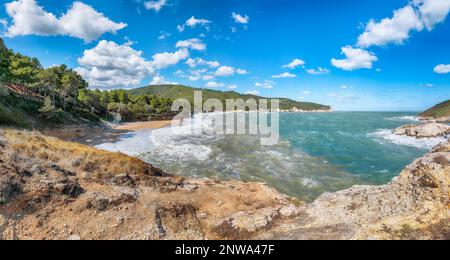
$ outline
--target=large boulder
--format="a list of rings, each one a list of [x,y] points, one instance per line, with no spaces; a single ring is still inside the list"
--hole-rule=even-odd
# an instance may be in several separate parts
[[[428,124],[414,125],[408,125],[400,127],[394,130],[394,133],[398,135],[404,135],[419,138],[426,138],[435,137],[446,136],[450,134],[450,126],[442,124],[436,123],[426,123]]]

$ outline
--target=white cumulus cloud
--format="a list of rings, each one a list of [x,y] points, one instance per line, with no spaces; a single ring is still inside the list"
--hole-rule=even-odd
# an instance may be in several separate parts
[[[394,43],[401,44],[408,39],[411,31],[415,30],[419,31],[423,29],[423,24],[412,6],[407,6],[403,8],[395,11],[393,17],[384,19],[380,22],[376,22],[372,19],[367,25],[365,31],[362,35],[359,36],[357,45],[366,48],[374,45],[381,46],[390,43]]]
[[[235,23],[244,24],[248,24],[250,19],[248,15],[243,15],[233,12],[232,14],[233,20],[234,18]]]
[[[216,76],[224,77],[231,76],[235,74],[235,68],[228,66],[223,66],[219,68],[218,68],[216,72],[215,73]]]
[[[159,69],[163,69],[177,64],[182,60],[184,60],[188,58],[190,54],[188,50],[189,49],[183,48],[175,52],[166,52],[160,53],[153,55],[153,59],[152,63],[155,67]]]
[[[236,69],[236,73],[240,75],[247,75],[248,73],[248,71],[243,69]]]
[[[354,48],[350,46],[342,47],[342,54],[345,55],[345,59],[332,59],[331,62],[332,65],[340,69],[351,71],[361,69],[371,69],[373,65],[378,59],[374,54],[368,51],[362,49]]]
[[[147,10],[154,10],[155,12],[159,12],[167,3],[167,1],[165,0],[159,0],[157,1],[150,1],[144,2],[144,5]]]
[[[204,27],[208,30],[209,29],[208,24],[212,23],[212,21],[205,19],[198,19],[194,17],[196,16],[193,16],[187,20],[184,24],[176,26],[179,32],[183,32],[184,31],[186,26],[193,28],[200,26],[200,27]]]
[[[210,75],[204,75],[202,78],[202,80],[207,81],[213,80],[214,78],[214,76]]]
[[[204,19],[196,19],[195,16],[192,16],[191,18],[187,20],[185,24],[190,27],[196,27],[198,25],[203,26],[208,24],[212,22],[211,21]]]
[[[211,68],[216,68],[220,66],[220,62],[216,61],[207,61],[200,58],[194,58],[196,59],[189,58],[186,63],[189,67],[194,68],[198,66],[208,66]]]
[[[236,74],[241,75],[245,75],[249,72],[243,69],[239,69],[229,66],[222,66],[218,68],[214,73],[215,76],[223,77],[227,77],[232,76]]]
[[[164,31],[161,31],[159,36],[158,37],[159,40],[164,40],[171,36],[171,34]]]
[[[191,75],[187,78],[189,78],[189,80],[193,81],[197,81],[203,78],[205,72],[206,74],[207,70],[208,69],[201,69],[197,70],[193,70],[191,71]]]
[[[5,19],[0,19],[0,25],[1,25],[5,28],[9,27],[8,26],[8,21]]]
[[[367,25],[364,33],[359,36],[357,45],[360,47],[367,48],[373,46],[381,46],[393,43],[398,44],[402,44],[408,39],[413,31],[421,31],[425,28],[431,31],[435,25],[444,21],[450,12],[450,0],[411,0],[409,4],[402,8],[394,11],[393,17],[383,19],[378,22],[371,20]]]
[[[193,50],[202,51],[206,50],[207,47],[205,43],[201,42],[203,41],[197,38],[192,38],[194,39],[183,40],[185,41],[179,41],[176,43],[176,47],[179,48],[189,48]]]
[[[255,87],[261,87],[265,89],[272,89],[274,87],[275,83],[275,82],[268,80],[263,81],[265,82],[257,82],[255,83]]]
[[[448,15],[450,11],[450,0],[415,0],[414,3],[417,7],[424,23],[428,30],[432,30],[435,25],[444,21]]]
[[[292,73],[284,72],[286,73],[282,73],[277,75],[273,75],[272,78],[276,79],[289,78],[293,78],[298,77],[294,74],[290,74]]]
[[[439,64],[441,65],[437,65],[434,69],[434,72],[440,74],[446,74],[450,73],[450,63],[449,65]]]
[[[153,76],[152,84],[175,84],[177,83],[165,81],[163,77],[159,75],[159,70],[172,66],[189,57],[189,52],[187,48],[182,48],[174,52],[164,52],[153,55],[152,60],[147,60],[143,57],[143,53],[134,49],[127,43],[120,45],[112,41],[101,40],[96,47],[84,51],[83,56],[78,59],[79,67],[75,70],[95,88],[115,88],[124,87],[126,88],[138,86],[145,77]]]
[[[294,69],[300,66],[304,66],[306,63],[306,62],[300,59],[296,59],[298,58],[295,59],[290,63],[282,66],[282,68],[285,68]]]
[[[119,45],[111,41],[103,41],[105,40],[99,42],[97,46],[92,49],[85,50],[83,56],[77,60],[80,66],[76,69],[81,76],[89,82],[92,87],[103,88],[132,87],[140,84],[143,79],[154,74],[155,70],[151,61],[145,60],[142,56],[143,52],[135,50],[129,46],[125,45]]]
[[[78,1],[74,2],[66,14],[58,18],[54,14],[45,11],[43,7],[39,6],[35,0],[19,0],[6,4],[6,10],[8,15],[12,18],[12,25],[7,29],[6,36],[11,37],[27,35],[52,36],[59,35],[65,35],[82,39],[86,42],[91,42],[97,39],[106,32],[114,33],[124,28],[128,25],[124,23],[115,23],[101,13],[98,12],[90,6]]]
[[[224,87],[225,85],[226,84],[215,82],[216,81],[211,81],[209,82],[204,86],[208,88],[213,88]]]
[[[307,69],[306,72],[312,75],[320,75],[329,74],[330,72],[331,71],[325,68],[319,67],[316,69]]]

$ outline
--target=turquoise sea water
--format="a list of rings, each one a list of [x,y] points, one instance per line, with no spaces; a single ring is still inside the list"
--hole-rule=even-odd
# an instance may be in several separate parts
[[[193,177],[209,177],[221,179],[236,179],[263,182],[285,194],[304,200],[311,201],[323,193],[337,191],[359,184],[377,185],[386,183],[399,174],[404,167],[443,140],[439,138],[418,140],[413,138],[396,136],[391,131],[401,125],[418,123],[414,113],[348,112],[335,112],[333,113],[281,113],[280,118],[280,142],[274,146],[260,146],[260,136],[200,134],[174,135],[169,129],[147,130],[129,134],[117,143],[100,145],[99,148],[115,151],[120,151],[134,155],[171,173]],[[210,122],[204,119],[203,126],[208,126]]]
[[[281,116],[281,136],[290,142],[294,149],[303,151],[312,156],[321,158],[335,165],[342,170],[355,175],[370,183],[379,184],[388,182],[413,160],[423,155],[429,146],[426,142],[413,145],[406,145],[385,140],[383,134],[383,130],[391,130],[408,123],[416,123],[414,119],[415,114],[407,113],[342,112],[338,113],[308,114],[289,113]]]

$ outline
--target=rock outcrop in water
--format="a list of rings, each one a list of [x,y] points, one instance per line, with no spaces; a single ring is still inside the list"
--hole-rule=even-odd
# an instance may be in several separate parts
[[[0,239],[262,239],[450,239],[450,143],[443,144],[405,169],[400,176],[385,186],[357,186],[347,190],[323,195],[310,205],[282,195],[263,184],[242,182],[187,179],[167,174],[137,159],[121,154],[101,151],[82,145],[64,142],[38,134],[13,130],[0,130]]]
[[[394,130],[394,133],[398,135],[404,135],[412,137],[421,138],[441,137],[446,136],[450,134],[450,126],[442,124],[436,123],[425,123],[427,124],[413,125],[408,125],[400,127]]]

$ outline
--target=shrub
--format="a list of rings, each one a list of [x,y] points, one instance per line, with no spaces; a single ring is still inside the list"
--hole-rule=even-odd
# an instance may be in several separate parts
[[[17,109],[12,109],[5,105],[0,101],[0,125],[9,125],[21,127],[26,128],[30,127],[29,126],[26,120],[20,111],[15,110]]]
[[[7,90],[6,88],[1,82],[0,84],[0,97],[4,97],[9,96],[10,92],[9,94],[8,88]]]

